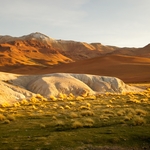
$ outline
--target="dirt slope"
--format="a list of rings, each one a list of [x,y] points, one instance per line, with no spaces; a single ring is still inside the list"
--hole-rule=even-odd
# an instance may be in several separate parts
[[[36,32],[31,34],[20,37],[0,36],[0,71],[24,74],[36,74],[55,73],[59,72],[74,73],[82,73],[98,75],[102,75],[113,76],[117,77],[121,79],[125,82],[150,82],[150,44],[142,48],[121,48],[113,46],[105,46],[99,43],[90,43],[72,41],[58,40],[53,39],[43,34]]]
[[[48,72],[60,72],[83,73],[90,74],[101,75],[112,76],[117,77],[121,79],[125,82],[150,82],[150,59],[148,58],[134,57],[130,56],[114,55],[110,55],[108,56],[98,57],[96,58],[80,61],[73,63],[68,64],[61,66],[56,66],[58,67],[44,69],[43,72],[47,73]]]

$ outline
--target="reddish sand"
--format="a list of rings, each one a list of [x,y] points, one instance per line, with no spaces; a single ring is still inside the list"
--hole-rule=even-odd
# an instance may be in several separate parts
[[[61,41],[52,43],[51,42],[47,43],[43,43],[42,41],[30,40],[15,40],[11,42],[1,42],[0,47],[0,71],[23,74],[31,74],[60,73],[64,72],[65,73],[77,73],[99,75],[112,76],[117,77],[121,79],[125,82],[137,83],[144,82],[150,82],[150,44],[142,48],[121,48],[110,46],[104,46],[99,43],[91,44],[79,42],[69,41],[71,42],[65,42]]]
[[[150,82],[150,59],[148,58],[133,57],[129,56],[114,55],[110,55],[110,56],[97,57],[97,58],[90,59],[79,61],[73,63],[56,65],[52,66],[43,67],[31,66],[20,66],[4,67],[0,67],[1,71],[23,74],[45,74],[58,72],[59,73],[63,73],[61,72],[68,73],[81,73],[97,75],[113,76],[121,79],[125,82],[132,83],[138,82],[136,83],[145,82]]]

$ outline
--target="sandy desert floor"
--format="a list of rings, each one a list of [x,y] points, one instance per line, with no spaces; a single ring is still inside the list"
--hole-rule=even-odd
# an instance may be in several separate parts
[[[24,74],[39,74],[58,73],[75,73],[88,74],[108,76],[118,77],[126,83],[146,83],[144,82],[150,83],[150,59],[146,58],[132,57],[127,57],[115,55],[116,56],[100,57],[99,57],[91,59],[79,61],[72,63],[66,64],[62,64],[42,67],[38,66],[12,66],[0,67],[0,70],[3,71],[15,73]]]

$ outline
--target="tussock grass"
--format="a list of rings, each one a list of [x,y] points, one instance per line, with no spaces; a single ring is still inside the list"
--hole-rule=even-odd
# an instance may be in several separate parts
[[[6,117],[2,114],[0,114],[0,121],[2,121],[6,119]]]
[[[125,110],[119,110],[117,113],[118,116],[124,116],[126,114]]]
[[[100,117],[98,117],[102,120],[106,120],[110,118],[109,117],[108,115],[100,115]]]
[[[50,96],[48,99],[38,94],[33,97],[29,99],[24,99],[18,103],[11,106],[10,104],[4,104],[0,109],[0,145],[1,149],[11,149],[12,147],[16,147],[16,149],[50,149],[54,150],[65,149],[75,149],[79,146],[88,144],[104,146],[105,145],[112,146],[116,145],[123,146],[127,147],[127,149],[131,147],[140,148],[144,144],[149,146],[149,141],[150,135],[149,131],[150,125],[150,91],[146,91],[142,93],[131,93],[115,94],[109,93],[97,95],[92,97],[85,93],[80,96],[76,97],[71,93],[67,95],[60,93],[58,97]]]
[[[55,101],[58,99],[54,96],[52,94],[50,97],[50,100]]]
[[[94,120],[91,118],[87,118],[83,121],[90,124],[94,124]]]
[[[10,120],[7,119],[3,121],[3,124],[10,124]]]
[[[107,114],[114,114],[114,111],[109,109],[105,109],[101,111],[104,113]]]
[[[78,118],[79,117],[77,113],[73,112],[71,112],[70,115],[71,118]]]
[[[81,111],[80,115],[81,113],[81,116],[94,116],[94,112],[89,110],[84,110],[86,111]]]
[[[136,115],[145,116],[146,116],[147,112],[145,110],[139,109],[135,109],[135,111]]]
[[[16,119],[14,115],[7,115],[7,119],[10,121],[15,121]]]
[[[133,119],[133,123],[132,121],[133,125],[137,126],[142,125],[146,123],[146,121],[143,117],[135,116]]]
[[[40,124],[40,126],[41,128],[45,128],[47,126],[44,124]]]
[[[79,109],[84,110],[89,110],[91,108],[88,106],[80,106]]]
[[[78,128],[82,128],[83,127],[83,123],[79,121],[75,121],[73,122],[71,127],[75,129]]]
[[[0,112],[2,112],[2,114],[5,110],[0,108]]]

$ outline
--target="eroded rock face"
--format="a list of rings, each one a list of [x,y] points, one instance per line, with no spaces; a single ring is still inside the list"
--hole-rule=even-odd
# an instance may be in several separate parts
[[[1,97],[0,103],[8,101],[12,101],[12,102],[28,97],[30,97],[35,94],[40,94],[46,97],[48,97],[52,95],[57,97],[60,93],[69,95],[68,94],[72,93],[72,94],[77,96],[80,95],[93,95],[99,93],[111,92],[113,93],[132,92],[136,92],[141,91],[141,89],[133,87],[127,85],[121,80],[117,78],[113,77],[101,76],[85,74],[75,74],[63,73],[59,73],[40,75],[19,75],[0,72],[0,87],[1,85],[0,94],[1,92],[0,99]]]
[[[74,77],[70,74],[51,74],[47,75],[39,76],[39,78],[31,83],[28,87],[29,90],[35,93],[40,93],[41,95],[48,96],[52,95],[57,96],[59,95],[59,93],[69,94],[71,93],[75,95],[80,95],[86,92],[90,94],[95,94],[95,92],[85,83],[78,79]]]

